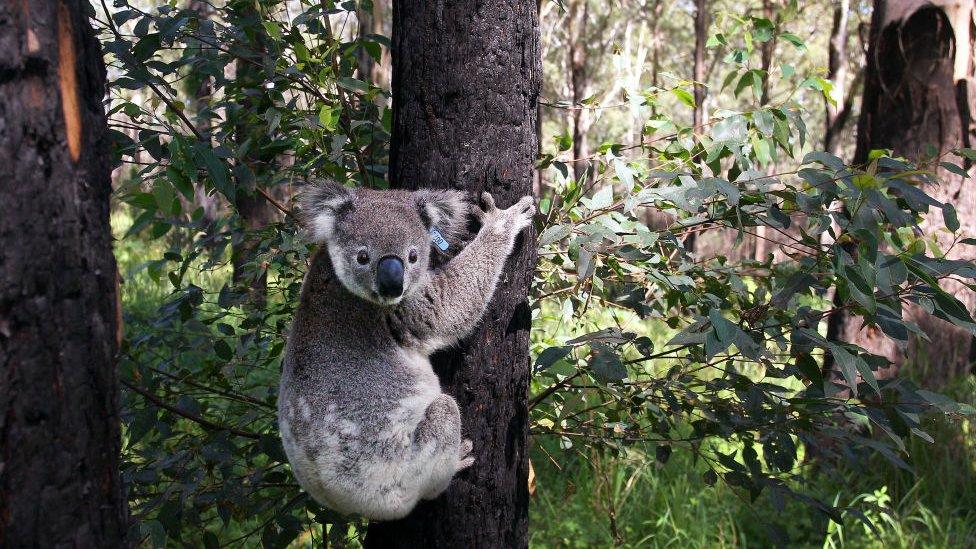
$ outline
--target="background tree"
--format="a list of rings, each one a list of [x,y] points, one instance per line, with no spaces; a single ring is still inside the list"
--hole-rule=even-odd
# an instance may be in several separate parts
[[[270,42],[264,27],[260,4],[249,0],[234,0],[227,5],[231,21],[240,29],[233,44],[236,57],[234,64],[235,73],[227,88],[229,99],[227,106],[228,117],[235,125],[233,134],[237,155],[237,164],[232,168],[236,184],[235,203],[241,229],[233,240],[232,255],[235,283],[247,289],[249,293],[248,300],[258,308],[264,307],[267,297],[267,266],[255,260],[260,240],[259,231],[271,222],[274,214],[273,207],[266,196],[278,167],[276,163],[279,150],[272,142],[265,113],[273,106],[273,100],[266,86],[271,76],[265,72],[270,65],[268,57],[276,53],[269,50]]]
[[[121,330],[117,297],[117,275],[109,224],[110,166],[103,98],[105,94],[105,72],[101,50],[88,21],[89,4],[82,1],[43,1],[0,4],[0,43],[5,53],[0,65],[0,163],[5,169],[0,188],[0,390],[0,546],[59,546],[126,547],[127,511],[119,474],[120,441],[116,359]]]
[[[962,228],[963,234],[976,232],[976,196],[969,173],[973,159],[952,152],[973,145],[973,125],[974,93],[972,89],[973,66],[973,2],[926,2],[906,0],[875,1],[863,101],[858,127],[855,163],[869,163],[872,150],[885,149],[928,166],[939,175],[939,181],[930,183],[926,190],[934,200],[921,225],[925,244],[951,258],[973,260],[973,249],[943,227]],[[927,363],[935,379],[946,380],[966,371],[976,359],[972,333],[926,313],[930,307],[923,301],[905,308],[906,316],[919,325],[924,333],[909,338],[909,360]],[[901,364],[903,355],[893,342],[875,329],[863,329],[860,322],[840,313],[832,322],[831,331],[843,340],[856,342]],[[976,310],[976,297],[964,281],[946,280],[946,286],[971,312]]]
[[[485,3],[455,2],[437,8],[421,0],[394,3],[393,26],[393,122],[390,173],[392,187],[454,187],[473,194],[489,190],[504,208],[532,192],[533,165],[537,154],[536,113],[541,74],[536,2],[529,0],[493,0]],[[530,230],[510,259],[483,323],[459,348],[434,355],[433,364],[447,392],[459,400],[465,436],[475,441],[475,464],[456,478],[447,492],[435,501],[422,503],[411,515],[400,521],[370,525],[366,540],[369,547],[415,547],[428,544],[447,547],[527,547],[528,507],[528,393],[530,376],[528,347],[531,318],[527,300],[535,259],[535,239]]]
[[[838,154],[841,141],[841,134],[847,121],[850,117],[852,109],[853,93],[849,94],[845,93],[847,87],[848,63],[849,24],[851,7],[850,0],[840,0],[833,3],[834,7],[828,54],[828,72],[827,77],[831,84],[831,90],[825,101],[825,115],[824,150],[832,154]]]

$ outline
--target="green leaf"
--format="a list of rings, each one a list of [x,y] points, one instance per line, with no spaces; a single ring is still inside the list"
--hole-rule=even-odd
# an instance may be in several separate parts
[[[226,341],[221,339],[214,342],[214,351],[217,356],[224,361],[228,361],[232,359],[234,355],[234,352]]]
[[[945,226],[949,231],[955,232],[959,230],[960,224],[956,211],[953,205],[949,203],[946,203],[942,205],[942,210]]]
[[[613,204],[613,190],[611,185],[605,185],[594,195],[590,202],[590,208],[593,210],[598,210],[607,208]]]
[[[790,33],[780,33],[779,37],[788,42],[799,49],[806,49],[805,42],[801,38],[794,34]]]
[[[573,145],[573,141],[572,137],[568,134],[562,134],[555,137],[558,149],[561,152],[571,149]]]
[[[537,358],[535,364],[535,371],[537,372],[542,371],[547,369],[570,353],[573,348],[569,346],[559,346],[555,347],[550,347],[541,352]]]
[[[953,163],[943,161],[938,164],[948,171],[952,173],[968,179],[969,175],[965,169]]]
[[[547,246],[553,243],[564,239],[572,233],[573,226],[569,224],[565,224],[561,225],[555,225],[546,228],[539,237],[538,244],[540,247]]]
[[[331,133],[336,131],[339,119],[340,109],[336,107],[328,105],[322,105],[322,106],[319,112],[319,121],[325,129]]]
[[[348,90],[352,91],[365,92],[369,91],[369,86],[367,83],[360,80],[349,77],[342,77],[337,80],[338,85]]]
[[[671,91],[680,101],[691,108],[695,108],[696,104],[693,94],[682,88],[673,88]]]
[[[845,164],[841,159],[834,155],[823,151],[814,151],[805,155],[802,161],[802,164],[818,163],[835,171],[839,171],[845,169]]]
[[[592,351],[589,363],[590,367],[596,378],[607,383],[623,381],[628,375],[627,370],[615,352],[609,347],[603,344],[596,343],[591,345]]]

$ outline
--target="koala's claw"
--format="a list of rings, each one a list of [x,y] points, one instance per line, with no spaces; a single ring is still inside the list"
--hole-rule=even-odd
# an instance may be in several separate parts
[[[457,464],[456,471],[460,471],[469,467],[474,463],[474,457],[469,456],[459,460]]]
[[[493,196],[488,192],[483,192],[481,195],[481,201],[485,212],[490,213],[498,209],[497,208]]]
[[[531,224],[535,211],[535,200],[531,195],[523,197],[514,205],[505,209],[499,209],[490,193],[485,192],[481,194],[480,205],[472,206],[472,213],[480,222],[484,226],[489,227],[490,231],[496,234],[503,234],[508,233],[513,236]]]
[[[472,441],[469,439],[465,439],[461,441],[459,449],[459,458],[463,459],[470,456],[468,455],[472,452],[473,446]]]

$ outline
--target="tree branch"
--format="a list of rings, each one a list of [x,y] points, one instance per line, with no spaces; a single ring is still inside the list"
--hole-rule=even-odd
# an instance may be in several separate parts
[[[139,394],[149,401],[159,407],[167,410],[192,421],[207,429],[221,431],[226,431],[238,436],[254,439],[260,439],[261,435],[253,432],[242,430],[232,427],[218,424],[197,415],[181,409],[174,405],[167,403],[154,394],[147,390],[132,384],[123,379],[119,381],[127,388]]]

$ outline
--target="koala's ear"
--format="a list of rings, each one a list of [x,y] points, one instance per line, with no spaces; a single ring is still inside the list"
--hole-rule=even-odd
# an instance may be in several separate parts
[[[302,225],[311,235],[315,242],[322,242],[333,232],[336,220],[343,214],[353,209],[354,191],[333,180],[310,180],[303,188],[298,200],[300,209],[297,215]]]
[[[453,190],[445,190],[423,189],[414,193],[422,217],[428,228],[434,225],[448,242],[454,244],[464,235],[467,225],[467,217],[470,207],[463,192]]]

